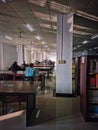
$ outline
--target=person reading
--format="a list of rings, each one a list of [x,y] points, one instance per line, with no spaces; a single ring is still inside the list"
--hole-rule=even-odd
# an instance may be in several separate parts
[[[25,75],[25,79],[28,81],[34,81],[35,80],[35,76],[36,70],[33,66],[35,65],[32,63],[30,63],[29,67],[26,68],[24,73]]]

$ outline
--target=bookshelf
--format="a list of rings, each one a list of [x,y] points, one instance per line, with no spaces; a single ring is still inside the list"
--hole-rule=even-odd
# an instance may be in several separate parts
[[[98,121],[98,56],[94,55],[96,56],[93,55],[91,56],[85,56],[81,57],[80,72],[80,107],[83,118],[84,116],[85,121]]]
[[[73,59],[72,68],[72,78],[75,79],[75,63]]]
[[[76,57],[75,60],[75,67],[76,65],[75,72],[75,82],[76,94],[79,95],[80,95],[80,69],[81,57]]]
[[[72,90],[75,94],[76,93],[75,82],[75,75],[76,77],[75,72],[76,67],[75,64],[75,58],[72,58]]]

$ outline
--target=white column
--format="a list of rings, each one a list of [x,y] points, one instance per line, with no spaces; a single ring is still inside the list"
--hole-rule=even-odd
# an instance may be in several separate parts
[[[30,64],[32,62],[31,57],[32,59],[31,54],[31,50],[28,50],[27,48],[26,53],[26,58],[27,64]]]
[[[24,45],[17,45],[17,62],[20,66],[23,62],[24,60]]]
[[[26,63],[27,65],[27,52],[26,54],[27,50],[27,49],[24,45],[24,60]]]
[[[37,51],[34,51],[34,60],[37,60]]]
[[[72,37],[73,21],[73,15],[71,14],[60,14],[60,12],[57,16],[57,61],[56,65],[57,63],[56,76],[56,93],[59,94],[72,94]]]
[[[43,61],[44,57],[43,54],[44,56],[43,52],[44,53],[42,50],[42,57],[41,61]]]
[[[17,61],[17,57],[16,46],[5,44],[4,43],[2,44],[1,42],[0,47],[0,69],[6,69],[15,61]]]
[[[33,64],[35,60],[34,59],[34,51],[32,49],[31,54],[31,61]]]
[[[0,44],[0,69],[4,69],[4,60],[3,62],[4,58],[3,53],[4,55],[3,48],[3,44]]]

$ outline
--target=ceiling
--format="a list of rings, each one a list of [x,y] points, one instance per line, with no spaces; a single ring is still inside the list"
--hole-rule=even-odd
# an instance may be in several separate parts
[[[37,48],[48,51],[56,51],[56,46],[57,18],[57,14],[58,12],[65,13],[71,13],[71,11],[74,15],[73,36],[73,52],[82,52],[86,50],[89,51],[97,51],[98,49],[98,0],[0,0],[0,43],[5,43],[14,45],[21,44],[25,45],[27,47],[32,46],[32,48]],[[28,29],[27,26],[32,26],[32,28]]]

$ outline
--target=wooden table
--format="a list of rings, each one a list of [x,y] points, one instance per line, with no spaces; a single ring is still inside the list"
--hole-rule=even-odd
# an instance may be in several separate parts
[[[37,88],[40,84],[40,81],[35,81],[31,84],[27,81],[0,81],[0,95],[3,96],[25,96],[26,98],[26,126],[29,126],[33,124],[35,122],[32,122],[32,116],[31,116],[34,111],[35,111],[36,107],[36,92]]]
[[[17,80],[17,77],[19,80],[19,77],[22,81],[24,78],[24,71],[17,71],[17,73],[16,74],[9,70],[0,70],[0,79],[3,80]]]
[[[43,72],[47,72],[47,78],[49,78],[49,74],[51,73],[51,67],[33,67],[39,70],[39,72],[42,71]]]

